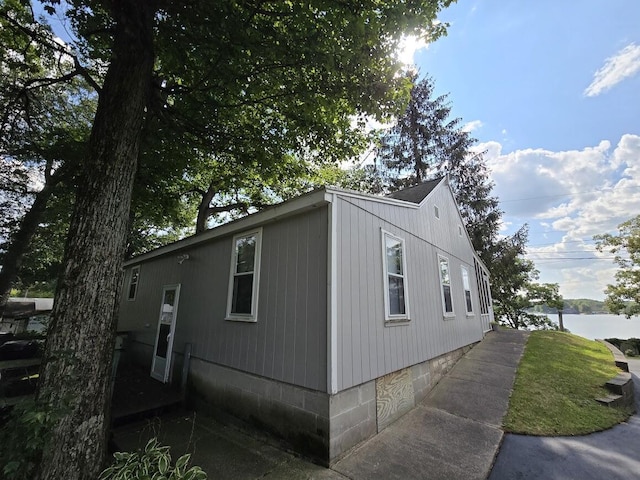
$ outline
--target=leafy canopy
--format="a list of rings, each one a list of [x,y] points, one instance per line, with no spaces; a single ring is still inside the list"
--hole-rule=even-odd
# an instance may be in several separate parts
[[[640,314],[640,215],[618,225],[618,234],[604,234],[594,236],[598,251],[608,251],[615,254],[614,260],[619,268],[615,275],[615,283],[607,286],[605,290],[605,304],[612,313],[623,314],[628,318]]]

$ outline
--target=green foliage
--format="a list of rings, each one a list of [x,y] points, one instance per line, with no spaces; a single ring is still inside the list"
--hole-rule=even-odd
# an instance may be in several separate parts
[[[408,77],[413,85],[409,104],[394,126],[381,137],[378,158],[381,176],[386,190],[394,191],[445,175],[449,176],[451,185],[474,248],[489,267],[488,247],[496,238],[502,213],[498,207],[498,199],[491,195],[493,185],[481,153],[472,151],[478,141],[462,128],[461,118],[450,118],[451,106],[446,95],[434,97],[434,82],[428,76],[416,83],[417,73]]]
[[[525,328],[546,329],[558,329],[556,325],[552,323],[546,315],[537,315],[528,311],[536,305],[547,305],[553,308],[557,308],[562,305],[562,300],[559,294],[559,288],[557,284],[540,284],[534,281],[539,277],[533,262],[524,258],[528,233],[526,225],[511,237],[504,238],[492,245],[489,251],[490,256],[489,265],[492,277],[492,286],[491,286],[495,317],[500,323],[515,329]]]
[[[0,429],[0,466],[3,478],[7,480],[31,480],[34,476],[50,432],[62,416],[64,410],[56,409],[48,405],[44,405],[32,400],[22,402],[15,406],[9,415],[7,422]]]
[[[599,405],[594,399],[609,394],[603,385],[619,372],[608,349],[600,343],[562,332],[537,331],[531,333],[519,366],[505,421],[505,429],[512,432],[535,435],[580,435],[609,428],[626,419],[630,413],[626,410]]]
[[[183,455],[172,465],[169,446],[161,446],[156,438],[151,438],[147,444],[143,452],[114,452],[114,463],[103,471],[99,476],[99,480],[206,480],[207,475],[198,465],[187,468],[190,460],[190,454]]]
[[[619,225],[617,235],[607,234],[594,236],[599,251],[606,251],[615,254],[614,260],[619,268],[615,275],[616,284],[606,286],[606,295],[605,304],[612,313],[623,314],[628,318],[640,314],[640,215],[639,215]]]
[[[563,303],[562,308],[564,312],[569,314],[573,313],[584,314],[605,313],[609,313],[607,307],[603,301],[588,299],[563,299]],[[550,313],[554,314],[557,313],[557,307],[550,307],[546,305],[537,305],[533,307],[533,311],[539,313]]]
[[[636,338],[623,339],[613,338],[608,338],[604,340],[608,342],[615,346],[624,353],[625,356],[636,356],[640,354],[640,339]]]

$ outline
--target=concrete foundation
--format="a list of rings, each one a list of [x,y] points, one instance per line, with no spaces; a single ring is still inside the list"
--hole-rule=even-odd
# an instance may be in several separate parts
[[[323,465],[331,465],[344,456],[351,448],[372,437],[419,404],[436,384],[472,346],[467,346],[444,355],[389,374],[332,395],[258,376],[192,357],[189,372],[189,397],[195,407],[213,413],[217,410],[229,413],[243,422],[263,430],[284,441],[294,450],[312,458]],[[130,357],[140,361],[148,349],[143,347]],[[180,357],[174,364],[174,375],[180,375],[176,369],[182,362]]]

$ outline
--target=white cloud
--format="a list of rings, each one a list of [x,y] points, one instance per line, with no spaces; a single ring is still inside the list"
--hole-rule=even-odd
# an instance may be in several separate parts
[[[495,193],[501,201],[505,223],[514,226],[508,230],[512,232],[524,223],[529,223],[531,232],[529,252],[541,274],[541,281],[559,283],[563,295],[567,298],[585,297],[592,298],[604,298],[603,290],[608,283],[612,283],[615,270],[610,254],[595,252],[593,235],[614,231],[618,224],[640,213],[640,135],[625,134],[614,147],[608,140],[584,149],[557,152],[540,149],[525,149],[503,154],[501,143],[489,142],[478,147],[487,151],[485,157],[495,183]]]
[[[465,124],[462,128],[462,131],[467,132],[471,132],[480,128],[483,126],[483,122],[479,120],[475,120]]]
[[[631,77],[640,72],[640,46],[631,43],[613,56],[606,59],[605,63],[595,74],[591,84],[584,90],[584,95],[590,97],[596,96],[608,90],[626,78]]]

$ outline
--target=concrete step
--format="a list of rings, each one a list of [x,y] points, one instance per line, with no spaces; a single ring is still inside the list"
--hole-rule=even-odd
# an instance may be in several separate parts
[[[625,400],[623,396],[615,394],[611,394],[604,397],[594,399],[599,403],[605,406],[612,407],[621,407],[625,406]]]
[[[615,377],[607,382],[606,381],[605,387],[611,392],[618,395],[623,395],[631,393],[633,390],[633,385],[630,373],[626,372],[621,372]]]

